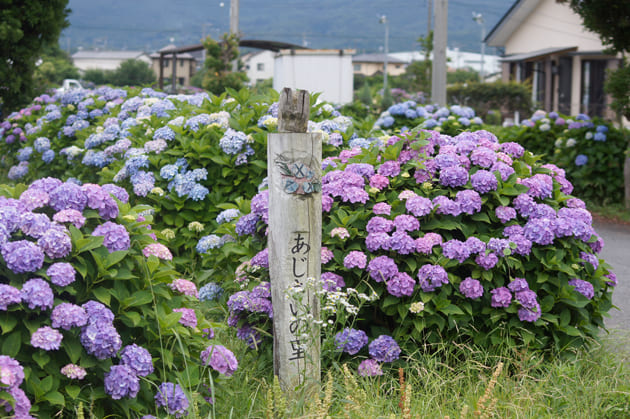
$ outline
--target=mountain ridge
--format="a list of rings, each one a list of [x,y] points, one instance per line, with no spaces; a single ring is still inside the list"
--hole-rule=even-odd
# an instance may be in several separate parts
[[[361,53],[377,52],[384,47],[384,25],[379,23],[379,17],[386,14],[389,24],[389,51],[416,51],[419,47],[416,40],[427,33],[427,1],[407,0],[388,1],[364,0],[287,0],[268,0],[264,1],[240,0],[239,28],[244,39],[259,39],[288,42],[313,48],[349,48]],[[177,45],[198,44],[204,34],[216,38],[229,30],[229,1],[183,0],[176,2],[161,0],[111,0],[106,3],[87,0],[69,0],[69,6],[72,11],[69,17],[70,25],[61,35],[60,46],[74,52],[80,47],[84,49],[123,49],[153,52],[172,42]],[[481,26],[472,20],[472,12],[482,13],[488,33],[513,3],[505,0],[449,0],[448,47],[474,52],[480,51]]]

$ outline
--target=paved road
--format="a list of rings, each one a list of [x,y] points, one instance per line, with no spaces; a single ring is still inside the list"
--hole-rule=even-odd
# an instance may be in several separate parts
[[[613,302],[620,310],[613,309],[608,313],[612,316],[604,322],[611,331],[617,331],[630,332],[630,226],[616,224],[603,221],[594,221],[593,225],[595,229],[604,240],[605,244],[603,249],[599,256],[612,266],[612,270],[617,276],[618,280],[618,284],[613,293]]]

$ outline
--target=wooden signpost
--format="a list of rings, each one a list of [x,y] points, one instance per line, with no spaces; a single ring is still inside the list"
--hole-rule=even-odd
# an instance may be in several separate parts
[[[305,90],[294,91],[285,87],[280,98],[278,117],[278,134],[268,134],[269,229],[268,238],[270,277],[273,309],[274,339],[274,371],[283,390],[289,391],[306,382],[318,382],[320,378],[320,329],[312,320],[319,320],[319,301],[313,288],[305,286],[308,278],[321,278],[321,231],[322,227],[321,172],[322,139],[320,133],[306,133],[310,107],[309,94]],[[290,288],[294,291],[293,296],[286,293]]]

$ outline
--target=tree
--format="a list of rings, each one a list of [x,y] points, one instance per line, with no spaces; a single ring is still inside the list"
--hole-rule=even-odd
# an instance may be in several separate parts
[[[3,112],[10,112],[30,102],[34,95],[34,81],[33,77],[36,67],[36,63],[40,57],[45,46],[57,43],[61,30],[69,25],[67,18],[70,11],[67,7],[68,0],[22,0],[18,1],[0,0],[0,98],[4,107]]]
[[[41,56],[41,63],[38,64],[34,73],[34,86],[35,94],[39,94],[45,91],[61,84],[64,79],[79,79],[79,70],[74,66],[70,57],[65,51],[61,50],[57,44],[53,44],[45,47]]]
[[[431,92],[431,82],[432,62],[429,58],[433,47],[433,31],[431,31],[427,37],[419,37],[417,41],[420,45],[421,50],[424,54],[424,61],[414,61],[407,66],[405,73],[401,78],[405,81],[404,87],[409,90],[419,92],[424,92],[428,98]]]
[[[205,72],[202,85],[207,90],[215,94],[219,95],[223,93],[227,87],[239,90],[247,80],[246,74],[241,71],[232,72],[232,62],[238,59],[239,54],[238,47],[238,36],[231,34],[225,34],[221,42],[217,42],[208,36],[203,42],[207,52],[207,57],[204,64]]]
[[[113,71],[111,83],[117,86],[135,86],[148,84],[152,83],[157,79],[151,67],[145,62],[140,60],[130,59],[122,62],[116,70]]]
[[[620,53],[625,56],[619,69],[609,73],[609,80],[605,88],[613,97],[612,108],[620,115],[630,118],[630,102],[627,98],[630,94],[630,65],[625,58],[626,53],[630,51],[630,2],[615,0],[559,0],[569,4],[573,11],[581,16],[585,27],[599,35],[603,44],[608,46],[611,53]]]

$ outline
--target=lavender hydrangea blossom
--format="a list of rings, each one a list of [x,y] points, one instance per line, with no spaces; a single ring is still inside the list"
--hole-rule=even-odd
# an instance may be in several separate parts
[[[476,299],[482,296],[484,291],[483,287],[479,281],[470,277],[466,277],[459,285],[459,290],[462,294],[468,298],[472,299]]]
[[[228,377],[234,373],[238,367],[238,363],[233,353],[225,347],[221,345],[209,345],[200,355],[202,363],[209,366],[220,373]]]
[[[400,348],[395,340],[391,336],[385,335],[381,335],[371,342],[368,347],[370,356],[377,361],[382,362],[392,362],[397,359],[398,359],[401,352]]]
[[[106,393],[111,396],[112,399],[117,400],[121,399],[125,397],[130,398],[135,398],[138,392],[139,392],[140,386],[138,377],[130,367],[126,365],[112,365],[108,373],[105,373],[104,385]]]
[[[88,319],[86,311],[81,307],[71,303],[61,303],[54,308],[51,314],[52,327],[57,328],[61,328],[65,330],[69,330],[73,327],[81,327],[87,325]]]
[[[335,342],[337,346],[337,349],[346,352],[351,355],[357,354],[368,342],[368,336],[364,331],[350,328],[346,328],[340,332],[335,335]]]
[[[189,406],[189,402],[185,394],[179,384],[168,382],[163,382],[158,388],[155,398],[156,406],[165,408],[169,415],[173,415],[177,418],[187,415],[187,410]]]
[[[151,355],[148,350],[135,344],[131,344],[124,347],[120,353],[121,364],[129,367],[136,375],[145,377],[153,372],[154,369]]]

